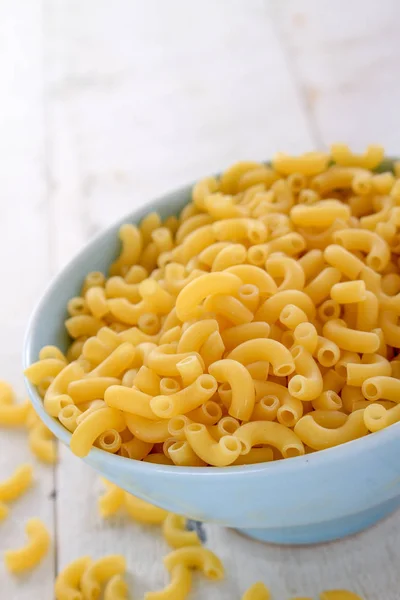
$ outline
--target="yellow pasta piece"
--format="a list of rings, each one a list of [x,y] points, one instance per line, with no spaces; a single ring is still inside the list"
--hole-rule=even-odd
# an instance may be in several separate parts
[[[192,577],[190,569],[181,564],[176,564],[170,571],[171,577],[170,582],[166,587],[159,591],[151,592],[147,592],[144,597],[144,600],[185,600],[190,592],[192,583]]]
[[[211,551],[201,546],[190,546],[175,550],[164,557],[163,562],[168,571],[170,571],[178,565],[182,565],[189,569],[200,569],[208,579],[215,581],[223,579],[224,575],[224,568],[219,558]]]
[[[128,588],[127,584],[121,575],[117,574],[112,577],[107,583],[105,587],[104,594],[104,600],[128,600]]]
[[[218,382],[222,382],[229,383],[232,388],[232,401],[229,408],[229,414],[241,420],[248,420],[253,412],[255,400],[255,393],[253,380],[249,372],[240,362],[230,359],[223,359],[223,360],[215,362],[209,367],[209,373],[215,377]]]
[[[7,550],[4,555],[6,568],[11,572],[17,574],[33,568],[38,565],[47,553],[50,546],[50,536],[46,527],[40,519],[33,518],[27,521],[25,528],[28,539],[28,543],[23,547],[17,550]]]
[[[25,424],[26,419],[31,405],[29,401],[19,404],[12,404],[0,403],[0,426],[11,427],[17,427]]]
[[[135,436],[141,441],[151,443],[157,443],[164,442],[170,435],[168,429],[168,420],[153,421],[137,415],[125,414],[124,417],[128,428],[132,433]]]
[[[105,431],[111,428],[120,431],[124,430],[126,426],[123,418],[120,412],[112,408],[100,408],[86,417],[78,426],[72,434],[70,442],[70,446],[73,453],[80,457],[86,456],[89,452],[95,440]]]
[[[196,409],[213,396],[217,389],[217,384],[215,379],[212,375],[204,374],[198,377],[194,382],[187,387],[173,394],[166,396],[156,396],[150,400],[150,408],[157,417],[165,419]]]
[[[186,518],[172,513],[169,513],[164,520],[162,529],[164,537],[169,545],[174,548],[179,548],[189,546],[199,546],[201,542],[196,532],[194,531],[188,531],[185,526],[186,524]]]
[[[294,429],[295,434],[301,439],[304,444],[316,450],[320,450],[332,447],[365,436],[368,432],[364,422],[362,409],[350,414],[342,425],[336,428],[327,428],[317,422],[312,414],[306,415],[299,420]]]
[[[280,376],[290,375],[294,370],[294,363],[293,358],[288,349],[284,347],[281,343],[274,340],[266,339],[255,339],[244,342],[236,347],[227,357],[243,364],[248,364],[258,360],[264,360],[270,362],[273,366],[274,374]]]
[[[129,516],[133,519],[142,523],[155,524],[161,524],[168,515],[168,511],[153,505],[126,492],[125,491],[124,506]]]
[[[106,518],[116,513],[123,506],[125,498],[124,491],[114,484],[109,484],[108,488],[104,494],[99,498],[98,503],[98,507],[100,515],[104,518]]]
[[[33,470],[30,464],[23,464],[15,470],[12,476],[7,479],[0,482],[0,502],[7,502],[14,501],[26,492],[31,487],[33,480]]]
[[[123,574],[126,570],[126,563],[125,559],[122,555],[117,554],[106,556],[88,564],[82,575],[80,582],[80,586],[84,598],[88,598],[96,600],[100,597],[101,591],[101,586],[112,577]]]
[[[272,167],[279,173],[285,175],[289,175],[292,173],[300,173],[309,176],[318,174],[325,170],[329,161],[329,155],[321,152],[309,152],[297,157],[289,156],[283,153],[276,153],[272,160]]]
[[[29,447],[32,453],[40,460],[48,464],[53,464],[57,462],[58,453],[57,452],[57,446],[52,433],[42,422],[37,423],[29,432],[28,439]]]
[[[374,169],[381,163],[384,157],[384,152],[383,147],[376,145],[369,145],[364,154],[358,155],[351,152],[347,145],[343,144],[332,144],[331,148],[331,152],[334,162],[341,166],[354,166],[369,169]],[[321,598],[321,600],[328,600],[328,598]],[[330,597],[329,600],[333,600]]]
[[[289,382],[288,389],[291,395],[303,401],[308,401],[316,399],[323,392],[323,383],[321,373],[312,355],[302,346],[297,345],[291,348],[291,352],[295,363],[296,373]]]
[[[279,318],[281,312],[284,307],[289,304],[293,304],[305,312],[309,320],[313,320],[316,315],[316,309],[310,297],[302,291],[296,290],[284,290],[267,299],[259,308],[254,317],[256,321],[265,321],[271,324],[276,322]]]
[[[240,426],[234,434],[241,442],[243,445],[242,455],[249,453],[252,447],[261,444],[273,446],[279,450],[284,458],[299,456],[304,454],[304,447],[302,441],[292,430],[285,426],[275,422],[259,421],[254,421]]]
[[[230,435],[224,435],[217,443],[207,429],[205,425],[196,423],[192,423],[185,427],[185,432],[186,438],[191,447],[200,459],[209,464],[215,466],[226,466],[233,463],[238,457],[241,452],[241,445],[238,439]]]
[[[125,224],[119,229],[119,235],[122,245],[121,253],[118,259],[110,266],[110,275],[118,275],[122,273],[122,268],[136,264],[138,262],[143,246],[143,240],[142,233],[135,225]]]
[[[340,349],[352,352],[356,352],[375,353],[378,349],[380,345],[380,341],[378,335],[373,332],[358,331],[347,327],[345,321],[338,319],[333,319],[326,322],[323,328],[323,336],[337,344]]]
[[[244,594],[242,597],[242,600],[270,600],[271,597],[268,588],[261,582],[257,582],[250,587]]]
[[[325,591],[320,594],[320,600],[363,600],[360,596],[352,592],[344,590],[333,590],[329,591]]]
[[[351,215],[350,207],[337,200],[322,200],[316,202],[311,205],[298,204],[291,209],[290,214],[292,221],[296,226],[305,227],[319,227],[321,228],[330,227],[336,219],[342,219],[347,220]]]

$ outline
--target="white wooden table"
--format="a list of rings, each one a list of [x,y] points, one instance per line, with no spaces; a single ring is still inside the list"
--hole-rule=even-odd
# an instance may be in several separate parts
[[[21,347],[28,316],[51,276],[98,230],[151,197],[243,158],[265,158],[278,149],[297,152],[339,141],[347,141],[359,149],[371,141],[382,142],[390,153],[399,153],[400,91],[398,72],[400,5],[396,0],[323,0],[277,1],[245,0],[205,0],[196,3],[183,0],[1,0],[0,15],[0,376],[13,382],[22,395]],[[36,488],[13,506],[11,518],[0,525],[0,551],[24,542],[23,524],[29,516],[41,516],[53,533],[53,549],[39,569],[18,580],[9,576],[0,563],[0,598],[6,600],[51,600],[56,572],[74,558],[88,553],[96,557],[116,551],[126,554],[136,599],[142,597],[145,590],[159,588],[165,583],[161,557],[168,550],[158,530],[116,520],[105,524],[97,515],[95,506],[100,487],[96,474],[62,447],[60,463],[53,469],[35,463]],[[368,600],[398,600],[400,585],[397,550],[400,546],[400,513],[367,532],[341,542],[313,548],[278,548],[250,541],[235,532],[206,526],[207,542],[225,561],[228,579],[220,586],[199,581],[193,600],[235,600],[250,583],[260,579],[269,584],[276,600],[284,600],[293,595],[316,595],[323,589],[342,587],[354,590]],[[0,479],[5,478],[19,463],[30,458],[24,433],[0,431]]]

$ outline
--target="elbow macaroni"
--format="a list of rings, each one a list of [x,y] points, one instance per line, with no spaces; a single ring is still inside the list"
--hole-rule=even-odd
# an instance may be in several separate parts
[[[323,449],[321,428],[327,428],[327,445],[365,435],[364,417],[370,424],[372,411],[381,410],[380,425],[395,422],[398,367],[393,360],[400,347],[400,266],[399,259],[400,189],[399,172],[372,172],[382,158],[382,148],[373,145],[363,155],[355,155],[343,144],[333,146],[331,154],[310,153],[300,157],[277,155],[270,166],[251,162],[237,163],[220,177],[206,178],[193,187],[192,200],[179,215],[163,220],[153,212],[138,225],[128,224],[120,228],[121,251],[106,275],[96,272],[88,273],[79,295],[69,301],[66,327],[73,342],[65,355],[54,347],[45,347],[25,374],[41,393],[46,411],[71,432],[71,448],[81,457],[94,445],[123,457],[150,462],[192,466],[240,464],[272,459],[268,447],[250,449],[253,440],[273,438],[276,450],[287,457],[304,452],[304,448]],[[28,405],[15,405],[8,389],[0,383],[0,425],[21,425],[28,419]],[[53,444],[43,426],[30,429],[31,447],[51,463]],[[170,433],[174,419],[187,418],[177,437]],[[238,427],[225,431],[225,419],[232,418]],[[249,452],[241,455],[243,442]]]

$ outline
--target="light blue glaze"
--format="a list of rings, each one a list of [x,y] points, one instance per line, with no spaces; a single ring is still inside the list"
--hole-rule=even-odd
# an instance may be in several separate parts
[[[307,544],[335,539],[359,531],[387,515],[400,505],[400,423],[383,431],[329,450],[273,463],[238,467],[216,468],[188,468],[158,465],[131,460],[109,454],[94,448],[84,460],[105,477],[132,493],[167,509],[194,519],[242,529],[248,535],[267,541],[286,544]],[[149,211],[156,210],[164,217],[177,213],[190,198],[190,188],[186,187],[135,211],[96,237],[63,270],[53,281],[43,296],[30,321],[25,339],[23,361],[25,367],[37,360],[40,348],[47,344],[54,344],[66,350],[68,339],[63,326],[68,299],[79,293],[83,279],[89,271],[98,270],[105,272],[119,251],[118,228],[124,222],[139,222]],[[37,413],[53,433],[65,444],[69,444],[71,434],[56,420],[47,415],[35,387],[26,381],[29,394]]]

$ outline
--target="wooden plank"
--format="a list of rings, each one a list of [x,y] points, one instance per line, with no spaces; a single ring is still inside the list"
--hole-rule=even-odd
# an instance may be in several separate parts
[[[369,143],[382,143],[390,154],[399,154],[397,127],[399,121],[398,108],[400,100],[400,87],[398,83],[398,25],[400,17],[400,4],[394,0],[381,3],[372,1],[354,0],[345,3],[313,0],[289,0],[285,2],[269,2],[269,7],[276,20],[277,30],[287,51],[287,59],[315,126],[324,143],[328,145],[334,141],[344,141],[362,150]]]
[[[47,193],[45,136],[43,104],[42,33],[42,3],[26,0],[16,3],[8,0],[0,3],[0,71],[2,75],[2,92],[0,96],[0,186],[1,190],[0,281],[0,328],[1,332],[0,355],[0,377],[12,382],[21,401],[25,395],[21,371],[21,358],[23,338],[29,315],[47,283],[50,274],[48,225],[49,221],[49,207]],[[54,500],[52,493],[54,488],[53,469],[39,464],[28,451],[26,431],[0,429],[0,480],[7,478],[17,466],[27,461],[34,465],[35,485],[25,496],[11,506],[11,516],[0,524],[0,552],[23,545],[25,541],[24,524],[28,518],[38,516],[45,522],[54,538],[53,516]],[[52,598],[56,540],[54,539],[52,550],[40,566],[31,573],[19,578],[7,574],[2,559],[0,563],[1,598],[20,600]]]

